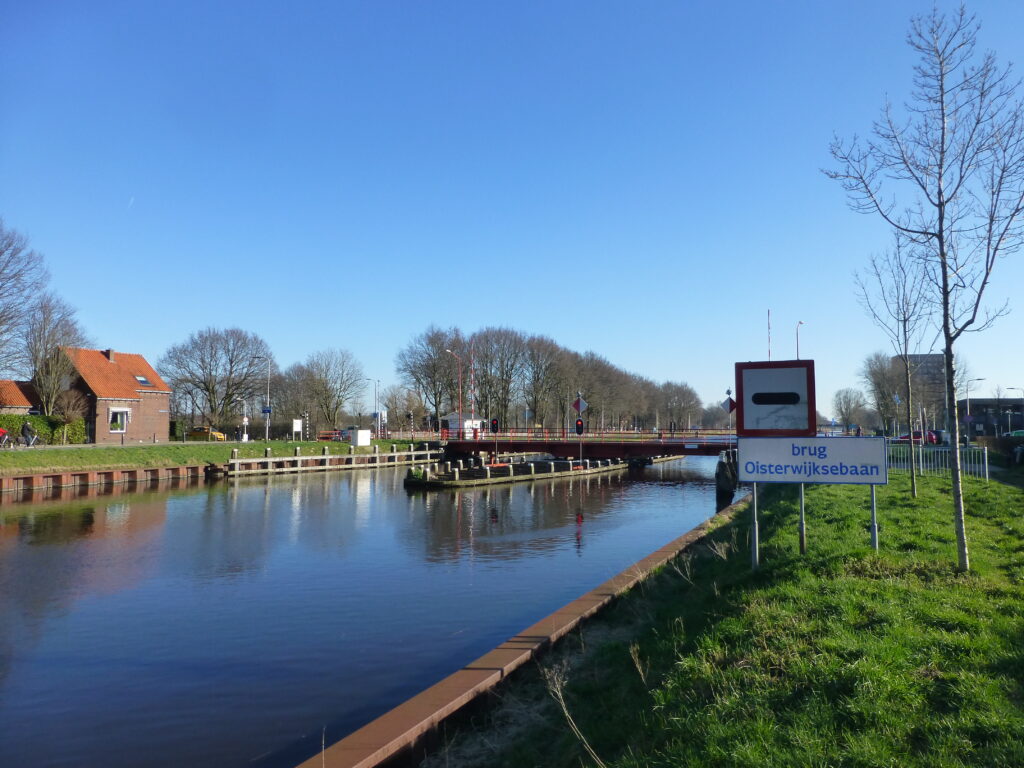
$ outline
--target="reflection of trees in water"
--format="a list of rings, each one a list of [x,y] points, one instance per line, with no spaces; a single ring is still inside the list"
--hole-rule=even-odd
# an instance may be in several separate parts
[[[44,545],[65,543],[88,535],[93,529],[95,514],[94,507],[68,511],[62,514],[54,513],[21,517],[17,521],[20,538],[29,545]]]
[[[422,553],[427,562],[444,562],[456,560],[471,553],[473,557],[491,560],[508,559],[560,549],[575,541],[577,515],[582,512],[585,518],[597,519],[608,513],[610,500],[622,492],[622,475],[614,474],[564,480],[556,479],[423,494],[409,497],[412,502],[418,502],[422,511],[422,527],[411,526],[401,529],[400,536],[407,549]]]
[[[11,660],[10,648],[26,649],[34,646],[44,634],[47,619],[68,613],[77,599],[129,589],[145,578],[157,561],[150,551],[159,536],[166,518],[167,496],[155,497],[141,493],[133,495],[118,494],[116,503],[103,503],[101,495],[86,505],[53,504],[28,506],[16,517],[9,510],[0,527],[0,651],[0,681],[8,673]]]

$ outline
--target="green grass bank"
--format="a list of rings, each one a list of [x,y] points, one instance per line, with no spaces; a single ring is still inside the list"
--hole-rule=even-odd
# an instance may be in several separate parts
[[[957,574],[949,481],[923,477],[919,499],[910,499],[908,478],[897,476],[878,492],[881,552],[869,549],[869,490],[850,486],[807,486],[808,555],[798,554],[796,487],[777,486],[764,494],[761,513],[762,569],[750,572],[748,511],[740,511],[705,540],[616,602],[607,612],[561,643],[537,667],[514,677],[492,697],[491,706],[442,727],[441,746],[425,760],[424,766],[929,766],[1022,766],[1024,756],[1024,491],[1003,482],[965,481],[973,572]],[[1005,478],[1020,482],[1019,470]]]
[[[89,446],[0,449],[0,475],[6,476],[47,472],[145,468],[165,467],[228,462],[232,449],[238,449],[240,458],[253,458],[263,456],[265,447],[271,447],[274,456],[292,456],[296,447],[300,447],[303,455],[320,455],[326,446],[331,455],[346,455],[350,452],[348,443],[270,441],[242,443],[224,442],[195,442],[115,447],[103,446]],[[382,453],[389,452],[393,444],[400,451],[408,450],[409,442],[385,441],[374,441]],[[356,448],[358,454],[372,453],[372,447]]]

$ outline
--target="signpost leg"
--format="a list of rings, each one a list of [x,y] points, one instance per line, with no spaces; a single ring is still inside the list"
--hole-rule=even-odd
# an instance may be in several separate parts
[[[759,567],[759,538],[757,506],[757,482],[753,483],[752,502],[751,544],[751,560],[752,570],[757,570]]]
[[[806,554],[806,534],[805,511],[805,488],[802,482],[799,487],[799,498],[800,502],[799,513],[799,547],[801,556]]]
[[[877,552],[879,548],[878,537],[876,494],[876,487],[873,483],[871,486],[871,524],[870,528],[871,538],[871,547]]]

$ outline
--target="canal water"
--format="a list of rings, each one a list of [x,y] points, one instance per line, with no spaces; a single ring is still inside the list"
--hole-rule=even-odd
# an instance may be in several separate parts
[[[197,488],[143,492],[0,507],[0,766],[291,766],[398,704],[700,523],[715,512],[714,459],[690,457],[637,472],[442,492],[406,493],[400,469],[239,480]]]

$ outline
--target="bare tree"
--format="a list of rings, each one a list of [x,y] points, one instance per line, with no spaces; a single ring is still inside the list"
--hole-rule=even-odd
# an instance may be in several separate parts
[[[57,396],[52,413],[62,423],[62,443],[67,444],[67,429],[68,425],[86,416],[88,412],[88,400],[82,392],[76,389],[66,389]]]
[[[532,420],[544,427],[549,410],[548,406],[556,392],[557,381],[556,370],[561,351],[558,345],[548,337],[534,336],[527,339],[523,367],[523,382],[522,389],[526,407],[533,415]]]
[[[729,417],[727,412],[715,401],[710,403],[705,403],[701,415],[701,426],[706,429],[714,429],[726,427],[729,423]]]
[[[29,315],[35,295],[42,290],[48,278],[41,255],[29,248],[27,238],[15,231],[6,227],[0,218],[0,372],[12,372],[23,359],[21,345],[16,342]]]
[[[54,415],[59,395],[70,387],[75,368],[70,358],[64,353],[63,348],[87,346],[88,340],[78,323],[73,307],[51,293],[47,292],[40,295],[31,305],[31,312],[22,327],[21,336],[21,367],[36,389],[43,415]]]
[[[526,340],[521,332],[507,328],[486,328],[472,335],[470,342],[475,351],[477,389],[482,407],[489,417],[499,419],[502,425],[508,425],[511,407],[520,385],[526,358]]]
[[[390,422],[395,428],[408,429],[418,429],[422,427],[426,413],[426,409],[422,400],[414,390],[403,386],[393,385],[384,389],[380,396],[384,407],[388,410]]]
[[[910,472],[912,497],[917,498],[917,448],[913,439],[914,403],[911,357],[920,347],[930,319],[932,305],[927,302],[927,285],[924,268],[925,260],[910,256],[912,245],[904,234],[898,230],[894,234],[894,248],[881,256],[872,256],[866,273],[858,273],[856,277],[861,302],[873,321],[887,336],[903,367],[906,418],[911,435],[909,443],[911,465]]]
[[[861,372],[861,378],[867,388],[872,407],[877,412],[883,427],[887,424],[891,424],[897,418],[896,409],[896,401],[899,390],[898,374],[893,366],[891,357],[883,352],[874,352],[865,359]]]
[[[915,244],[915,255],[923,260],[933,289],[931,298],[939,308],[944,349],[947,397],[952,407],[953,445],[959,444],[953,347],[964,332],[984,330],[1005,311],[1006,305],[987,311],[982,301],[999,257],[1018,251],[1023,237],[1021,215],[1024,210],[1024,113],[1016,96],[1017,83],[989,52],[976,58],[978,25],[963,7],[949,18],[937,10],[912,20],[908,43],[920,58],[914,70],[914,91],[903,119],[886,103],[868,141],[833,142],[831,151],[840,168],[825,173],[842,184],[855,211],[876,214]],[[964,505],[959,452],[951,450],[954,520],[958,549],[958,569],[966,572],[970,566],[964,518]]]
[[[405,382],[418,390],[439,424],[444,397],[449,390],[453,363],[450,355],[445,351],[452,348],[454,339],[462,337],[456,329],[445,331],[435,326],[430,326],[427,330],[413,339],[396,357],[396,370]]]
[[[159,363],[158,368],[177,396],[201,412],[213,425],[223,425],[235,414],[242,402],[256,396],[265,385],[268,365],[272,364],[272,355],[266,342],[255,334],[235,328],[223,330],[209,328],[192,334],[184,343],[169,348]]]
[[[863,393],[853,388],[846,388],[836,391],[833,400],[833,407],[836,415],[842,424],[845,432],[852,425],[859,422],[863,413],[867,406]]]
[[[340,428],[342,415],[345,405],[353,399],[362,395],[366,388],[366,379],[361,365],[349,351],[340,349],[331,349],[311,354],[305,364],[312,400],[328,425]]]
[[[669,426],[674,422],[677,429],[683,429],[685,425],[688,429],[692,418],[701,416],[701,403],[695,390],[687,384],[680,382],[665,382],[661,387],[662,408],[664,408]]]

